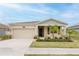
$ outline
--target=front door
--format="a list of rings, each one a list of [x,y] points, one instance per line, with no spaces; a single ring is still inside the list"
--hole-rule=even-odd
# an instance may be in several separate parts
[[[38,26],[38,33],[39,37],[44,37],[44,26]]]

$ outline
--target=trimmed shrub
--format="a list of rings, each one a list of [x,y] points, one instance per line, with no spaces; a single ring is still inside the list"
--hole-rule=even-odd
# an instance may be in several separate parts
[[[48,41],[52,38],[49,37],[44,38],[45,41]]]
[[[34,39],[38,39],[38,36],[34,36]]]
[[[1,40],[5,40],[13,38],[10,36],[12,35],[2,35],[0,36]]]
[[[40,39],[35,40],[41,42],[74,42],[72,40],[67,37],[63,38],[61,37],[59,38],[55,37],[55,39],[52,39],[48,37],[44,39],[45,40],[38,38]]]
[[[60,37],[58,38],[61,40],[64,38]]]
[[[58,39],[56,36],[55,39]]]
[[[44,40],[40,39],[37,39],[36,41],[40,41],[40,42]]]

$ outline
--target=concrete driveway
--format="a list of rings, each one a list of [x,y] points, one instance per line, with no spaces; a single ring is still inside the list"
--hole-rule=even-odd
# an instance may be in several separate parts
[[[15,48],[28,47],[29,47],[30,43],[31,45],[32,40],[30,39],[9,39],[11,40],[0,41],[0,47],[6,47]]]
[[[32,40],[30,39],[9,39],[11,40],[0,41],[0,56],[23,56],[26,49],[26,48],[30,47],[29,46],[32,42]]]

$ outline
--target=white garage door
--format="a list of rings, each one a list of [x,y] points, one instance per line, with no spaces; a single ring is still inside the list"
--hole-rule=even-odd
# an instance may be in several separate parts
[[[35,31],[34,29],[14,29],[13,34],[13,38],[16,39],[33,39]]]

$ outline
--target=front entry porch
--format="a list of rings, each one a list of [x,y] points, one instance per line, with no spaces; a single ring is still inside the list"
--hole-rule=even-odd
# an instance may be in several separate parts
[[[38,26],[38,36],[40,37],[44,37],[44,38],[49,36],[51,32],[50,33],[49,26]],[[62,30],[62,26],[58,26],[58,30],[53,33],[58,34],[62,34],[63,31],[63,35],[65,33],[63,28]]]

